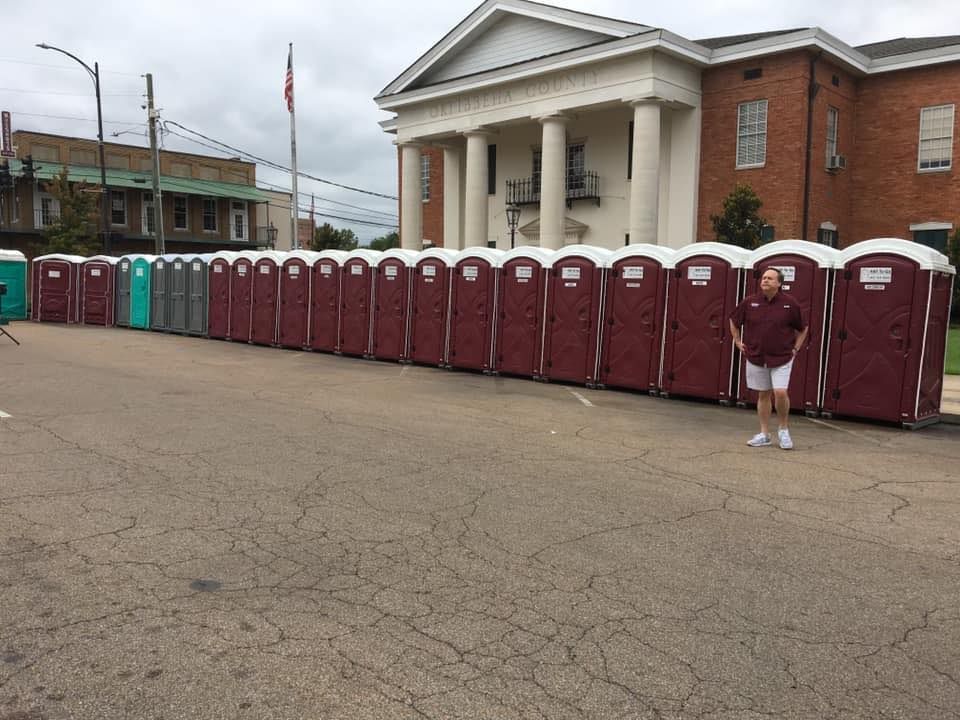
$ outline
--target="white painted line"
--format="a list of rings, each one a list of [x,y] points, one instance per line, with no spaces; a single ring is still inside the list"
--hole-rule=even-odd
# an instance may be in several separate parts
[[[405,364],[402,367],[400,374],[401,378],[406,373],[410,366]]]
[[[568,388],[569,392],[587,407],[594,407],[593,403],[581,394],[575,391]]]
[[[0,418],[8,418],[12,417],[11,415],[1,410],[0,411]]]
[[[811,422],[831,429],[840,431],[850,435],[881,446],[887,446],[887,444],[881,441],[864,434],[849,430],[822,420],[806,417],[805,419]]]

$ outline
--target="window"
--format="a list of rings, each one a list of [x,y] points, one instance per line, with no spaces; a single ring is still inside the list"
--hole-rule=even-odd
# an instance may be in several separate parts
[[[127,222],[126,205],[126,191],[122,190],[111,190],[110,198],[111,206],[111,224],[117,226],[126,226]]]
[[[39,161],[58,162],[60,158],[60,149],[56,146],[44,145],[34,143],[31,147],[31,152],[34,162]]]
[[[204,232],[217,232],[217,202],[216,198],[203,198],[202,210],[203,218],[202,222]]]
[[[247,224],[247,206],[245,201],[237,201],[235,200],[231,202],[231,239],[237,241],[248,241]]]
[[[744,81],[758,79],[762,77],[762,68],[752,68],[744,71],[743,76]]]
[[[71,148],[69,152],[69,158],[70,164],[85,166],[92,166],[96,165],[95,152],[92,150]]]
[[[568,191],[572,190],[581,191],[585,189],[585,144],[581,142],[567,145],[566,172],[566,186]]]
[[[108,168],[127,170],[130,170],[130,160],[128,156],[111,153],[107,153],[105,157],[105,163]]]
[[[765,165],[767,113],[767,100],[760,100],[742,103],[738,106],[738,126],[736,168],[742,168],[759,167]]]
[[[154,235],[156,232],[156,218],[154,210],[154,201],[152,192],[144,192],[142,206],[142,232],[146,235]]]
[[[488,144],[488,195],[496,195],[496,159],[497,157],[495,144]]]
[[[173,224],[174,222],[174,230],[179,230],[184,231],[189,229],[188,224],[188,198],[184,195],[175,195],[173,199],[174,215]]]
[[[170,175],[177,177],[190,178],[191,176],[191,168],[189,164],[177,162],[170,162]]]
[[[839,237],[836,227],[828,223],[824,223],[817,231],[817,242],[828,246],[832,248],[838,248],[839,242]]]
[[[54,197],[45,193],[39,194],[39,211],[37,212],[36,227],[48,227],[59,219],[60,213],[59,201]]]
[[[951,169],[954,116],[954,104],[922,108],[920,118],[920,133],[918,159],[918,171]]]
[[[627,171],[626,180],[632,180],[632,160],[634,140],[634,122],[630,121],[628,125],[627,161]]]
[[[837,143],[839,110],[833,107],[828,107],[827,114],[826,160],[826,164],[828,168],[832,168],[831,157],[838,155],[838,141]]]
[[[532,184],[535,195],[539,196],[541,187],[542,163],[542,150],[539,148],[533,150],[532,161]]]
[[[952,224],[939,222],[926,222],[911,225],[910,229],[913,234],[913,238],[915,242],[925,245],[945,254],[947,253],[948,240],[948,236],[952,228]]]
[[[421,196],[423,201],[430,201],[430,155],[423,153],[421,156]]]

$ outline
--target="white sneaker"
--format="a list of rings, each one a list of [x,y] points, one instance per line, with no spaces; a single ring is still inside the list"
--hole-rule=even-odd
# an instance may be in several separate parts
[[[788,428],[780,428],[778,434],[780,448],[786,450],[793,449],[793,443]]]
[[[757,447],[770,446],[772,442],[769,435],[764,433],[758,433],[747,442],[747,445],[751,447]]]

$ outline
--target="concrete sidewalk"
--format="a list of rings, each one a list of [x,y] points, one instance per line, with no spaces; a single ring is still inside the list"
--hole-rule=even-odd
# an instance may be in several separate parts
[[[960,375],[944,375],[943,394],[941,404],[941,417],[944,422],[949,422],[955,424],[960,424]]]

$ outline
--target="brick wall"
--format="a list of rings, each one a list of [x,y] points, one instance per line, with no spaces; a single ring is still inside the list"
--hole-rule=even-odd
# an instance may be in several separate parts
[[[422,203],[423,222],[422,241],[431,242],[434,247],[444,247],[443,222],[443,188],[444,184],[443,167],[443,149],[424,145],[421,149],[421,154],[430,157],[430,198]],[[398,189],[400,222],[402,228],[402,152],[400,147],[397,147],[397,166],[398,170],[397,185]]]

